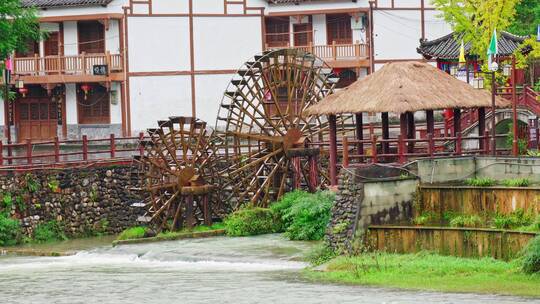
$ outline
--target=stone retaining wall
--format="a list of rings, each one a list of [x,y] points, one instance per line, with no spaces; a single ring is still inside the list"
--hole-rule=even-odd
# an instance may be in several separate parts
[[[20,219],[26,235],[31,236],[33,231],[38,224],[53,221],[59,222],[68,236],[85,236],[100,233],[117,233],[128,227],[136,225],[136,218],[143,213],[143,209],[129,206],[134,202],[141,200],[140,194],[130,189],[139,186],[136,167],[124,166],[104,166],[80,169],[42,170],[29,173],[17,173],[9,172],[0,176],[0,211],[9,211],[12,217]]]

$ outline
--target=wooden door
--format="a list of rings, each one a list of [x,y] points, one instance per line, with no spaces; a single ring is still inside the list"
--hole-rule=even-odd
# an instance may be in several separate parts
[[[42,88],[30,88],[27,97],[23,98],[19,98],[16,102],[16,110],[18,126],[18,141],[23,143],[26,139],[30,139],[33,141],[43,141],[53,139],[57,134],[57,111],[56,102],[54,102],[47,95]]]
[[[310,23],[306,23],[304,24],[295,24],[293,25],[294,37],[294,46],[308,46],[312,41],[312,27]]]

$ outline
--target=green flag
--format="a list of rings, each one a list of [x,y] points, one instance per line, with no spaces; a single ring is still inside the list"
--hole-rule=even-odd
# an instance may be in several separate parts
[[[487,52],[488,62],[488,68],[490,68],[491,69],[493,57],[497,55],[498,51],[497,40],[496,29],[494,29]]]
[[[487,55],[497,55],[498,53],[497,38],[496,29],[494,29],[487,52]]]

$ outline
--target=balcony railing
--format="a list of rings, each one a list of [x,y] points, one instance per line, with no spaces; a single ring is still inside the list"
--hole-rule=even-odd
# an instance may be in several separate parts
[[[292,46],[288,45],[278,46],[266,46],[266,50],[270,50],[284,48],[291,48],[300,49],[313,54],[322,59],[329,60],[339,60],[362,59],[367,59],[369,56],[369,48],[368,44],[363,43],[343,44],[337,44],[335,42],[329,45],[314,45],[311,43],[306,46]]]
[[[24,57],[14,58],[13,74],[23,76],[44,76],[54,74],[91,75],[93,66],[98,65],[107,65],[109,72],[119,72],[123,70],[123,62],[121,54],[112,54],[108,53],[102,54],[87,54],[83,53],[79,55],[60,56],[52,56],[40,57],[36,55],[33,57]]]

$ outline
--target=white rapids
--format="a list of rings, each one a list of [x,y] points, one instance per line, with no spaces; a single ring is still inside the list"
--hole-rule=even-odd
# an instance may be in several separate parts
[[[74,256],[54,257],[22,257],[0,256],[0,303],[100,303],[249,303],[468,303],[533,303],[534,300],[498,296],[420,292],[314,283],[303,280],[298,273],[307,265],[301,258],[313,244],[306,242],[290,242],[278,235],[268,235],[256,237],[236,238],[221,237],[121,246],[115,248],[105,247],[79,252]]]

